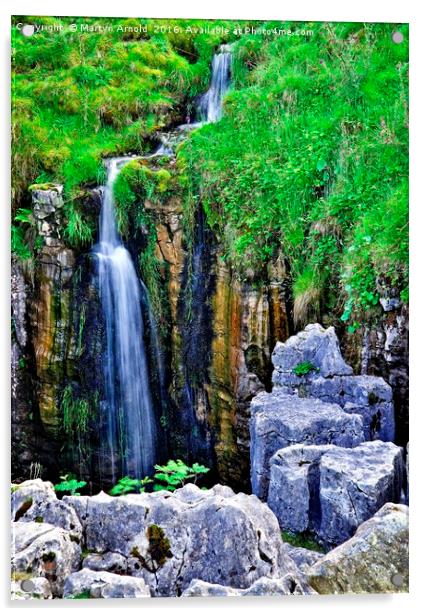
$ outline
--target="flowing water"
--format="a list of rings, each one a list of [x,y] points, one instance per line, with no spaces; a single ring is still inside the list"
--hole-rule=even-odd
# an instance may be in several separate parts
[[[102,466],[114,481],[120,476],[128,475],[141,478],[151,473],[156,460],[158,445],[157,424],[150,382],[150,372],[145,339],[149,339],[158,378],[161,410],[164,416],[165,385],[164,364],[159,343],[154,316],[150,307],[148,292],[138,277],[130,254],[121,241],[116,226],[113,186],[122,166],[132,159],[128,157],[110,159],[107,163],[108,178],[104,191],[100,221],[99,243],[93,248],[98,264],[98,281],[105,326],[104,385],[105,392],[100,421]],[[172,133],[162,133],[160,148],[151,156],[172,155],[176,146],[189,131],[204,124],[218,121],[222,115],[222,100],[230,85],[231,52],[229,46],[222,45],[213,58],[211,82],[208,91],[200,97],[197,110],[203,121],[185,124],[176,128]],[[203,241],[198,241],[194,250],[193,265],[195,279],[200,276],[202,268]],[[148,317],[149,337],[144,335],[143,306]],[[187,381],[187,388],[191,398],[195,393]],[[196,334],[193,342],[197,345],[200,341]]]
[[[130,254],[124,246],[117,232],[113,191],[113,184],[121,168],[130,158],[115,158],[107,162],[108,175],[101,210],[99,243],[94,249],[98,264],[99,290],[105,324],[106,346],[104,360],[104,373],[105,395],[101,410],[102,452],[110,469],[112,481],[116,481],[118,472],[140,478],[150,473],[156,461],[157,435],[155,415],[150,386],[147,352],[145,348],[141,285]]]
[[[209,122],[216,122],[222,117],[222,106],[223,98],[230,86],[231,68],[231,51],[229,45],[222,45],[219,50],[219,53],[214,55],[212,63],[212,73],[210,86],[207,92],[201,97],[199,107],[202,120]]]

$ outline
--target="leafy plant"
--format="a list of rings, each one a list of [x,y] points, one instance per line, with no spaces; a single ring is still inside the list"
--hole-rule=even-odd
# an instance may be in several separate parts
[[[310,361],[305,361],[296,365],[293,369],[293,373],[298,376],[303,376],[308,374],[313,371],[319,372],[318,368],[313,365]]]
[[[61,476],[62,482],[53,486],[56,492],[68,492],[74,496],[80,496],[80,492],[76,491],[88,485],[86,481],[79,481],[76,479],[71,477],[68,473],[67,475]]]
[[[119,480],[117,484],[110,490],[109,494],[113,496],[118,496],[130,493],[141,493],[145,492],[145,487],[153,482],[148,476],[141,480],[132,478],[127,475]]]
[[[155,466],[156,472],[154,475],[154,480],[155,482],[153,487],[154,491],[164,490],[173,491],[180,487],[181,487],[191,480],[196,483],[199,477],[209,472],[209,468],[199,464],[195,463],[191,466],[186,465],[182,460],[169,460],[167,464],[162,466],[158,465]]]

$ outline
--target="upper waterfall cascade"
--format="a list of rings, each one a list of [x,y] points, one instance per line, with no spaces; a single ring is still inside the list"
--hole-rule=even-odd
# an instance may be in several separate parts
[[[218,121],[222,115],[222,106],[223,98],[230,86],[231,66],[231,49],[229,45],[221,45],[218,53],[214,55],[212,63],[212,72],[210,86],[207,92],[201,97],[199,107],[200,113],[203,120],[210,123]]]

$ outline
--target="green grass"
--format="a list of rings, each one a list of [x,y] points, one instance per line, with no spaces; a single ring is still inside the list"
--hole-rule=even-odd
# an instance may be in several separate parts
[[[300,547],[318,552],[324,553],[324,549],[317,543],[311,534],[306,532],[302,533],[295,533],[286,531],[282,531],[282,537],[283,541],[295,547]]]
[[[244,37],[234,45],[236,79],[234,88],[225,99],[225,114],[221,122],[198,129],[180,149],[178,162],[193,192],[200,196],[209,224],[224,241],[226,258],[243,279],[249,267],[262,279],[269,260],[280,253],[286,258],[293,282],[294,318],[299,326],[327,311],[333,312],[336,318],[344,312],[344,303],[352,300],[348,326],[356,319],[367,319],[377,305],[376,278],[384,277],[403,291],[408,285],[408,218],[407,179],[408,167],[407,102],[408,36],[404,25],[405,43],[396,46],[391,40],[392,26],[383,24],[313,24],[314,37],[282,37],[259,44]]]
[[[160,204],[174,194],[183,201],[186,244],[190,253],[195,209],[201,201],[207,220],[223,247],[223,256],[238,277],[265,280],[268,263],[281,254],[286,260],[297,328],[327,313],[336,324],[340,317],[351,330],[378,313],[377,279],[399,289],[402,301],[408,301],[408,27],[401,25],[405,41],[399,45],[392,42],[393,25],[352,23],[301,23],[296,26],[313,31],[313,36],[235,35],[232,22],[214,22],[231,28],[228,36],[173,32],[174,20],[147,20],[149,33],[71,33],[67,28],[60,34],[41,33],[27,39],[13,29],[13,101],[12,196],[15,210],[24,207],[29,184],[62,182],[65,202],[65,239],[69,245],[84,249],[94,240],[95,221],[86,214],[81,198],[87,188],[104,182],[103,158],[124,153],[145,154],[159,132],[181,120],[193,98],[209,86],[211,56],[220,43],[233,42],[233,85],[224,102],[224,116],[220,122],[197,129],[179,147],[175,170],[158,162],[155,168],[134,161],[124,168],[115,185],[119,231],[128,239],[145,220],[142,206],[145,198]],[[28,237],[28,223],[17,220],[13,229],[12,249],[24,260],[35,252]],[[151,294],[161,283],[150,242],[141,260]],[[172,25],[172,32],[154,34],[154,26]],[[205,21],[179,21],[180,26],[205,26]],[[116,20],[115,24],[135,25],[135,20]],[[48,25],[54,18],[41,18]],[[84,19],[104,23],[106,19]],[[295,28],[290,22],[279,26]]]

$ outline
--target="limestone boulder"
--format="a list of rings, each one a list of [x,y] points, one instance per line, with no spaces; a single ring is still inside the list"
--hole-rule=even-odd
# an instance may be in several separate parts
[[[105,571],[94,571],[90,569],[85,568],[68,576],[65,580],[63,598],[91,598],[95,599],[132,598],[141,598],[150,597],[149,589],[143,579],[124,575],[120,575]]]
[[[327,545],[337,545],[351,537],[359,525],[377,512],[386,502],[399,503],[403,486],[404,468],[402,449],[394,444],[374,441],[365,443],[351,450],[337,448],[322,455],[319,467],[319,504],[321,515],[318,534]]]
[[[353,537],[318,560],[307,572],[308,582],[321,594],[362,593],[385,593],[408,592],[409,576],[408,569],[409,565],[408,544],[409,533],[408,528],[408,507],[401,504],[387,503],[371,518],[360,525]]]
[[[65,501],[76,509],[84,528],[87,550],[95,552],[115,552],[127,557],[127,573],[144,579],[154,596],[180,596],[194,579],[241,589],[247,588],[262,577],[274,579],[290,576],[296,584],[302,584],[301,574],[285,550],[277,520],[272,511],[255,496],[236,494],[229,488],[218,485],[209,490],[201,490],[195,485],[189,484],[173,493],[162,491],[150,494],[128,495],[114,498],[102,493],[94,497],[64,497]]]
[[[197,579],[192,581],[182,595],[184,597],[231,596],[271,596],[296,595],[317,594],[305,583],[295,583],[291,576],[274,579],[263,577],[252,584],[249,588],[243,589],[239,589],[221,585],[208,583]]]
[[[61,596],[65,577],[79,568],[81,553],[80,545],[71,539],[70,534],[61,528],[57,528],[49,524],[33,522],[13,522],[12,527],[12,544],[11,548],[12,558],[11,568],[13,577],[18,578],[21,573],[31,574],[31,577],[45,577],[50,584],[53,595],[57,597]]]
[[[278,342],[272,355],[272,362],[274,366],[273,383],[279,385],[281,375],[285,378],[286,374],[294,374],[294,369],[302,363],[311,363],[317,374],[326,377],[341,375],[351,375],[354,371],[344,360],[341,353],[338,339],[333,328],[324,329],[319,323],[307,325],[305,329],[296,335],[291,337],[284,343]]]
[[[287,394],[276,388],[271,393],[263,392],[257,395],[251,402],[250,436],[251,478],[253,493],[266,501],[268,491],[270,458],[280,449],[296,444],[315,445],[333,444],[345,447],[353,447],[364,441],[363,428],[363,421],[360,415],[345,413],[340,406],[323,402],[314,398],[301,398],[297,396]]]
[[[319,507],[319,493],[320,475],[319,466],[321,458],[324,454],[335,449],[335,445],[293,445],[279,450],[271,459],[270,483],[268,493],[268,505],[275,514],[282,529],[297,533],[317,530],[321,519],[321,513]]]
[[[46,523],[56,527],[61,528],[69,532],[72,539],[76,541],[80,541],[82,536],[82,527],[74,508],[62,500],[58,499],[54,490],[53,485],[49,482],[44,482],[40,479],[26,481],[16,486],[12,486],[11,505],[11,510],[12,520],[17,521],[31,521],[41,523]]]
[[[342,543],[352,536],[360,524],[372,516],[387,502],[399,503],[403,486],[404,466],[401,449],[392,443],[375,441],[363,443],[352,450],[335,446],[306,446],[298,445],[280,450],[271,460],[271,478],[268,496],[268,505],[276,515],[282,529],[294,532],[313,532],[323,544],[329,547]]]

